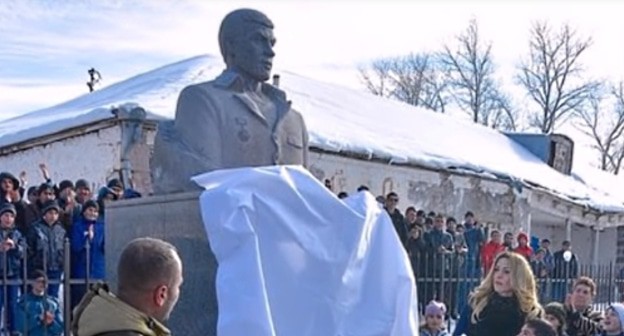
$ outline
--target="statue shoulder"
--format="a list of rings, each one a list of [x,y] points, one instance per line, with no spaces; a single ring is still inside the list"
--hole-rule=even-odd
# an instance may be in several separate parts
[[[214,84],[215,81],[208,81],[206,82],[198,83],[189,85],[183,88],[181,92],[180,93],[180,97],[187,95],[205,94],[215,90],[220,90],[220,88],[216,87]]]

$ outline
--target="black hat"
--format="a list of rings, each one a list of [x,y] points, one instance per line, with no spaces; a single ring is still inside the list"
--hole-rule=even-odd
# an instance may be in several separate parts
[[[94,208],[99,211],[99,206],[97,202],[93,200],[88,200],[82,205],[82,209],[81,213],[84,213],[87,208]]]
[[[16,209],[14,205],[10,203],[3,203],[0,207],[0,216],[6,212],[10,212],[13,213],[14,217],[16,214]]]
[[[43,183],[38,187],[37,192],[38,196],[39,195],[44,191],[49,190],[53,190],[54,192],[54,186],[48,183]]]
[[[84,179],[80,179],[76,181],[75,185],[75,189],[83,188],[90,189],[89,182]]]
[[[14,188],[14,190],[18,190],[20,186],[20,183],[18,179],[12,174],[8,172],[1,172],[0,175],[0,181],[4,179],[9,179],[12,181]]]
[[[123,185],[120,180],[115,178],[115,179],[110,180],[107,185],[107,187],[112,189],[113,188],[117,187],[123,189]]]
[[[67,188],[69,188],[74,189],[74,185],[72,181],[68,180],[64,180],[60,182],[59,186],[59,190],[61,191]]]
[[[564,307],[561,303],[555,302],[551,302],[544,307],[544,313],[550,315],[551,315],[556,318],[559,322],[561,326],[565,326],[566,324],[566,312]]]
[[[42,208],[42,215],[44,215],[49,211],[53,209],[60,213],[61,212],[61,208],[60,207],[56,201],[52,200],[45,203]]]

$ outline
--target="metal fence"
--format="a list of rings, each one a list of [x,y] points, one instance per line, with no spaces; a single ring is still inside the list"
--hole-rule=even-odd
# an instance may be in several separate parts
[[[481,258],[473,257],[456,253],[443,254],[439,253],[422,253],[410,256],[417,286],[420,309],[424,314],[424,307],[433,299],[439,300],[447,305],[450,317],[456,318],[468,303],[469,293],[477,287],[485,276]],[[553,301],[564,303],[566,296],[572,289],[574,281],[581,276],[589,277],[596,283],[596,295],[594,299],[594,309],[605,309],[610,303],[622,301],[624,292],[624,273],[611,262],[603,265],[590,265],[580,264],[575,261],[554,262],[550,265],[533,262],[531,264],[537,287],[537,291],[540,301],[543,305]]]
[[[18,245],[20,249],[20,257],[21,271],[18,276],[8,274],[9,264],[8,258],[6,252],[0,252],[0,256],[2,264],[2,278],[0,282],[2,293],[2,327],[0,330],[0,335],[20,335],[27,336],[29,333],[28,324],[29,318],[33,318],[28,311],[21,311],[22,307],[11,302],[11,298],[10,291],[19,291],[19,298],[32,291],[32,286],[36,285],[36,279],[28,278],[32,273],[29,267],[29,248],[24,241],[19,241]],[[72,314],[71,307],[73,286],[82,285],[86,290],[93,282],[101,280],[91,279],[90,270],[91,249],[88,240],[85,247],[86,251],[86,277],[77,279],[75,278],[70,278],[72,263],[71,257],[72,253],[69,239],[67,237],[63,243],[63,267],[60,279],[49,278],[43,296],[46,303],[49,296],[47,290],[49,286],[59,286],[59,296],[55,298],[59,301],[62,316],[64,335],[71,335],[71,324]],[[13,326],[13,334],[8,328],[8,323],[11,318],[9,315],[9,304],[13,304],[12,314],[24,314],[23,324]],[[43,248],[43,268],[39,270],[49,275],[47,250]],[[47,330],[44,330],[45,335],[48,335]]]

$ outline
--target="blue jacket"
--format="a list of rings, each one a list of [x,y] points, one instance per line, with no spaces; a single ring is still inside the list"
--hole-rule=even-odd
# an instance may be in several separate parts
[[[22,331],[26,325],[28,336],[60,336],[64,330],[60,306],[56,298],[49,296],[37,296],[31,293],[27,293],[18,299],[18,308],[16,312],[16,330]],[[46,310],[54,314],[54,322],[46,327],[43,323],[42,317]]]
[[[29,271],[40,270],[44,270],[44,255],[46,258],[46,271],[62,271],[64,263],[64,240],[66,235],[66,231],[59,221],[58,221],[51,226],[41,220],[31,226],[28,232],[27,239],[29,250],[28,257],[29,255],[28,265]]]
[[[71,277],[82,279],[87,276],[87,241],[90,245],[89,260],[89,277],[93,279],[105,279],[105,271],[106,267],[105,260],[105,233],[104,222],[100,220],[92,221],[88,221],[81,215],[79,220],[73,224],[69,237],[71,248]],[[92,240],[88,241],[87,233],[90,225],[94,226],[94,235]]]
[[[10,238],[15,243],[16,247],[6,252],[0,252],[0,279],[1,281],[4,268],[4,258],[6,254],[7,273],[6,273],[8,278],[18,277],[22,271],[22,262],[24,255],[25,241],[21,233],[16,228],[6,229],[0,228],[0,242]]]

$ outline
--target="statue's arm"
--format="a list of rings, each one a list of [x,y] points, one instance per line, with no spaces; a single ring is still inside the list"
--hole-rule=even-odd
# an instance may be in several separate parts
[[[178,133],[182,135],[183,141],[187,154],[192,161],[192,166],[200,166],[202,171],[212,170],[221,166],[221,140],[219,111],[213,97],[211,97],[208,91],[197,86],[188,86],[180,94],[177,105],[175,122]]]

